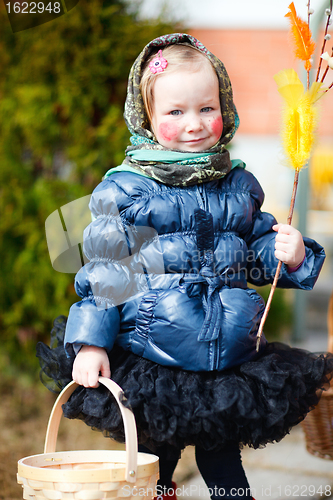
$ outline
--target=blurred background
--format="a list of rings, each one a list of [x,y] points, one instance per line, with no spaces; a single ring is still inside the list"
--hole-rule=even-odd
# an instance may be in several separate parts
[[[279,134],[281,101],[272,76],[283,68],[294,67],[302,76],[302,71],[294,57],[288,35],[289,24],[285,17],[290,0],[240,0],[233,2],[226,0],[80,0],[77,6],[65,15],[42,25],[13,34],[3,2],[0,2],[0,284],[0,396],[0,499],[18,499],[21,493],[15,483],[16,460],[24,455],[40,452],[44,435],[37,434],[54,398],[38,381],[39,366],[35,356],[36,343],[41,340],[49,344],[49,334],[54,318],[61,314],[67,315],[70,305],[77,300],[73,285],[74,274],[57,272],[52,266],[45,237],[45,221],[55,210],[91,193],[107,170],[121,163],[129,135],[122,117],[128,72],[132,63],[145,44],[156,36],[177,31],[185,31],[195,36],[225,63],[233,84],[234,98],[240,118],[240,127],[229,150],[233,158],[241,158],[258,178],[266,194],[264,210],[273,213],[280,222],[286,221],[290,201],[294,172],[285,166]],[[301,172],[294,224],[306,235],[314,238],[325,247],[328,256],[314,292],[277,291],[265,329],[269,340],[278,338],[297,344],[321,336],[326,343],[326,314],[328,299],[333,287],[333,90],[322,100],[316,144],[309,167]],[[312,0],[311,5],[315,12],[310,20],[320,49],[328,0]],[[295,0],[296,11],[304,20],[307,15],[307,1]],[[80,429],[74,438],[79,440],[83,433]],[[331,69],[326,83],[333,81]],[[328,41],[326,50],[331,51],[332,42]],[[318,50],[313,64],[317,68]],[[266,299],[269,290],[261,290]]]

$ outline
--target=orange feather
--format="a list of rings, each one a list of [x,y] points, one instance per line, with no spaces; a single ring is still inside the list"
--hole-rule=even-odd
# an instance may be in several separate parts
[[[297,15],[295,7],[293,1],[289,6],[290,11],[284,16],[290,19],[291,29],[295,45],[295,54],[296,58],[303,60],[306,71],[309,71],[311,68],[311,56],[313,55],[315,48],[315,44],[311,38],[311,32],[309,28],[308,23],[304,21]]]

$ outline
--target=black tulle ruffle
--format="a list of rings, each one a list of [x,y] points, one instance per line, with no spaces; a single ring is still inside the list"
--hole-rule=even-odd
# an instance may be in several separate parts
[[[327,386],[333,371],[333,354],[316,354],[279,343],[269,343],[263,355],[255,361],[246,363],[234,369],[221,372],[190,372],[162,366],[115,346],[110,355],[112,379],[121,386],[127,400],[124,404],[129,405],[134,413],[138,429],[139,442],[153,450],[166,443],[173,449],[178,451],[189,444],[197,445],[207,450],[218,450],[231,441],[257,448],[282,439],[318,403],[322,389]],[[83,419],[87,425],[103,431],[117,440],[124,439],[122,422],[118,407],[104,385],[96,389],[78,388],[63,407],[64,415],[69,418]],[[63,340],[66,317],[60,317],[55,320],[52,336],[51,348],[42,343],[37,345],[37,353],[41,366],[41,380],[51,391],[58,392],[70,381],[73,360],[66,357],[63,345]]]

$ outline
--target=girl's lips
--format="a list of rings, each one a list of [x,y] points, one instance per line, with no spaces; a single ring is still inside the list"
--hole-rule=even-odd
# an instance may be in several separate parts
[[[198,152],[204,149],[205,149],[205,144],[206,138],[200,138],[198,139],[193,139],[185,141],[183,141],[183,147],[185,151],[187,150],[189,151]]]
[[[183,141],[188,144],[194,143],[192,144],[195,144],[203,141],[207,138],[197,138],[199,139],[194,139]]]

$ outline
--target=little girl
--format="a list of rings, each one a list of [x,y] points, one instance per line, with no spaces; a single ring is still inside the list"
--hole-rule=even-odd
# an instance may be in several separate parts
[[[160,487],[172,488],[172,476],[182,448],[195,444],[198,467],[214,498],[251,498],[251,493],[241,462],[240,449],[244,444],[256,448],[283,438],[318,403],[318,392],[330,379],[333,368],[332,355],[318,355],[261,339],[259,353],[256,352],[256,335],[264,307],[263,299],[246,284],[263,285],[273,282],[278,260],[284,262],[277,286],[309,290],[314,286],[325,257],[323,248],[288,225],[276,223],[272,215],[260,211],[264,195],[259,183],[240,160],[231,161],[226,146],[236,132],[239,122],[229,78],[223,64],[191,35],[173,34],[155,39],[146,46],[133,65],[130,75],[124,116],[132,136],[123,165],[109,170],[92,195],[90,205],[93,221],[84,232],[84,250],[89,261],[76,275],[75,288],[82,300],[71,307],[64,337],[65,318],[55,321],[53,350],[39,343],[38,354],[45,374],[55,379],[60,389],[73,378],[80,386],[63,409],[68,418],[82,418],[90,426],[101,429],[116,439],[123,439],[123,430],[116,406],[106,390],[98,385],[98,376],[112,377],[122,388],[136,418],[141,450],[154,452],[160,459]]]

